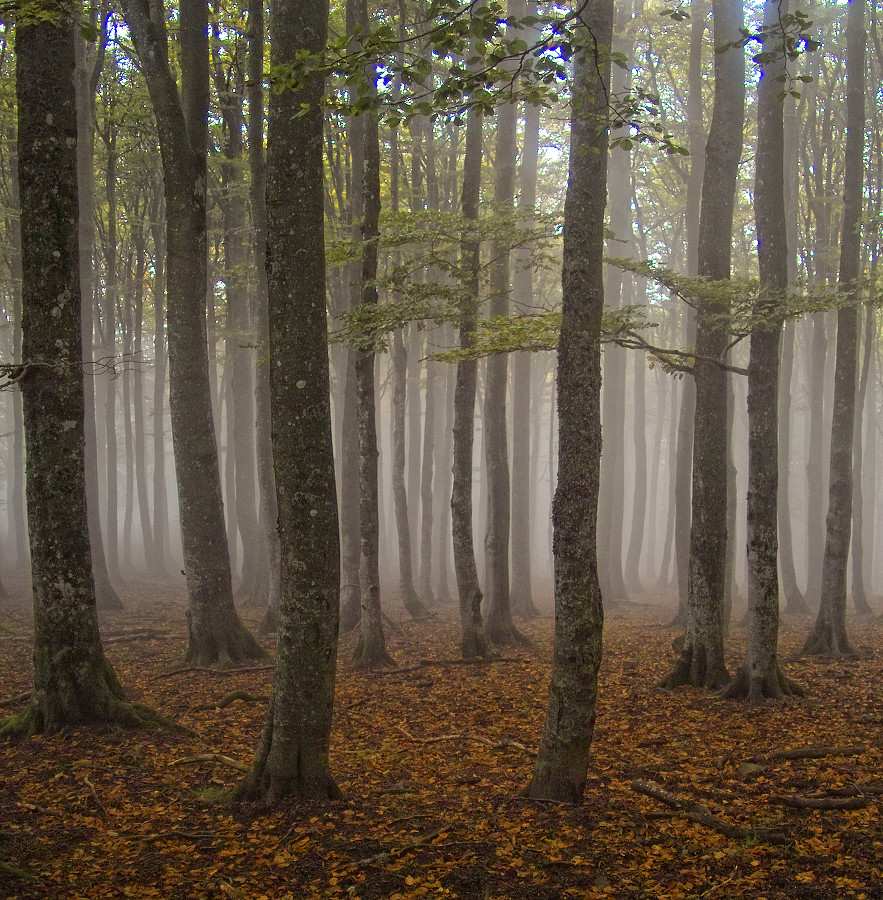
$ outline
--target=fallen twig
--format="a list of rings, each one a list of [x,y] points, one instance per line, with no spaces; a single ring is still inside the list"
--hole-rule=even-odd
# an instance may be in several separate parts
[[[853,756],[863,754],[868,748],[864,745],[848,745],[846,746],[812,746],[776,751],[752,757],[751,762],[758,763],[765,763],[780,760],[813,759],[822,758],[829,756]]]
[[[249,766],[236,760],[221,754],[213,754],[200,754],[175,760],[170,763],[171,767],[184,764],[199,762],[214,762],[223,764],[242,772],[249,772]]]
[[[426,738],[418,738],[400,726],[396,726],[399,731],[411,741],[423,744],[428,744],[446,741],[469,742],[478,743],[496,749],[515,748],[531,756],[536,756],[536,751],[519,742],[507,739],[497,742],[485,737],[464,732],[457,734],[442,735]]]
[[[237,701],[249,703],[268,702],[269,698],[267,696],[250,694],[240,690],[231,692],[215,702],[201,705],[195,707],[195,711],[202,711],[225,708]]]
[[[790,839],[782,832],[770,829],[737,826],[723,821],[712,814],[704,807],[671,793],[655,783],[635,779],[630,783],[633,790],[667,805],[684,813],[688,819],[737,840],[752,838],[775,844],[785,843]]]
[[[99,798],[94,785],[85,775],[83,781],[88,788],[93,799],[101,814],[102,818],[106,820],[109,816],[108,812],[106,808]]]
[[[868,799],[856,796],[850,797],[806,797],[796,796],[788,797],[784,796],[779,798],[782,803],[788,807],[801,809],[836,810],[853,810],[865,808],[868,804]]]
[[[170,636],[168,632],[151,629],[141,629],[127,634],[122,634],[115,636],[108,636],[101,639],[104,646],[121,643],[133,642],[143,640],[166,638]]]
[[[23,693],[4,700],[0,700],[0,707],[20,705],[26,702],[30,699],[32,693],[30,690]]]
[[[362,868],[379,863],[384,863],[396,858],[406,853],[415,848],[430,842],[447,830],[448,826],[442,826],[422,837],[404,846],[387,851],[384,851],[373,856],[359,860],[351,865],[350,868]]]
[[[205,667],[185,667],[158,674],[149,680],[150,682],[175,676],[182,674],[195,673],[205,674],[217,677],[221,677],[265,671],[274,671],[275,665],[227,669],[217,669]]]
[[[396,668],[377,671],[372,671],[371,675],[378,676],[407,674],[429,667],[449,667],[465,665],[472,666],[488,665],[494,663],[523,661],[521,657],[491,657],[479,659],[449,659],[431,660],[427,659],[421,660],[415,665],[402,668]]]

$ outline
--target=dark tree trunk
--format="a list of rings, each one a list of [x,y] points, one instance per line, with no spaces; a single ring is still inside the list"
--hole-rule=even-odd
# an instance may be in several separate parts
[[[863,185],[865,62],[864,0],[849,0],[847,19],[847,129],[844,168],[843,212],[841,227],[840,289],[852,301],[838,308],[833,414],[832,420],[829,495],[820,608],[814,627],[804,646],[804,652],[813,655],[840,655],[853,653],[846,631],[846,594],[853,497],[853,436],[856,394],[858,309],[861,292],[861,229]]]
[[[787,0],[767,0],[764,7],[764,26],[771,34],[764,43],[764,52],[774,53],[776,58],[762,66],[758,95],[758,131],[755,184],[755,212],[760,280],[769,291],[769,298],[754,305],[761,320],[751,334],[748,382],[749,447],[747,533],[749,572],[748,597],[748,640],[744,662],[722,695],[726,697],[746,696],[751,704],[769,700],[803,692],[780,671],[777,654],[779,614],[778,557],[778,400],[779,348],[783,321],[777,309],[783,302],[788,285],[788,254],[784,190],[784,107],[778,96],[785,69],[784,59],[776,52],[783,38],[775,28],[787,11]]]
[[[688,620],[682,653],[672,672],[661,682],[669,689],[684,684],[720,689],[729,680],[723,656],[723,610],[727,522],[727,429],[720,426],[727,421],[727,371],[721,366],[729,337],[727,302],[707,299],[697,309],[696,361],[693,370],[696,393],[696,407],[693,449],[692,514],[690,538]],[[735,190],[742,147],[745,94],[744,79],[745,70],[744,53],[740,46],[715,56],[715,106],[706,147],[700,222],[698,275],[713,280],[729,279]],[[713,5],[715,46],[738,40],[743,21],[742,0],[718,0]]]
[[[481,613],[482,594],[479,585],[475,556],[472,523],[472,480],[475,402],[477,383],[477,360],[471,359],[457,362],[453,430],[453,481],[451,503],[454,565],[458,590],[461,625],[461,652],[464,659],[488,656],[489,648]],[[465,161],[461,203],[464,220],[477,220],[480,195],[482,118],[474,110],[467,114]],[[461,302],[459,321],[460,348],[467,350],[474,345],[477,317],[476,304],[478,296],[479,244],[469,234],[461,243],[461,267],[466,274],[463,287],[469,296]]]
[[[185,568],[189,599],[188,617],[189,631],[188,664],[201,666],[228,665],[267,654],[242,624],[234,607],[209,385],[205,314],[206,258],[206,152],[209,81],[207,10],[204,0],[186,0],[181,4],[179,30],[182,85],[181,99],[169,65],[163,8],[149,7],[146,0],[126,0],[124,7],[129,28],[147,82],[159,135],[165,188],[168,285],[170,404]]]
[[[27,449],[27,495],[34,602],[34,688],[28,708],[0,726],[0,734],[50,732],[92,721],[136,725],[159,719],[143,707],[130,703],[103,652],[99,636],[86,507],[84,411],[84,390],[81,376],[81,336],[76,137],[77,121],[74,82],[74,32],[65,10],[59,6],[60,24],[18,22],[16,29],[16,70],[23,285],[22,359],[27,361],[14,376],[22,391]]]
[[[386,649],[380,597],[379,548],[380,525],[379,518],[378,453],[375,396],[375,351],[373,346],[359,346],[356,357],[357,405],[359,448],[359,497],[361,564],[361,634],[354,656],[354,667],[369,668],[394,664]],[[377,273],[380,205],[380,150],[377,118],[372,114],[365,114],[365,160],[362,184],[363,202],[362,224],[361,305],[376,306],[378,301],[376,282]],[[368,28],[367,0],[360,0],[360,26]]]
[[[266,162],[263,143],[264,108],[263,85],[265,30],[263,0],[249,0],[249,42],[247,96],[249,112],[248,125],[248,153],[250,173],[249,193],[253,231],[253,250],[255,274],[253,286],[254,327],[259,349],[255,364],[256,462],[261,514],[260,518],[267,566],[267,609],[260,627],[261,634],[276,632],[280,608],[280,540],[278,526],[278,511],[273,460],[269,347],[270,341],[266,258],[267,236],[266,187]]]
[[[583,797],[594,725],[598,670],[601,662],[603,615],[596,550],[596,534],[601,448],[600,388],[601,384],[600,329],[604,302],[603,267],[608,135],[607,131],[610,59],[603,49],[611,44],[613,5],[609,0],[588,5],[579,18],[594,40],[594,55],[586,50],[575,58],[571,120],[570,169],[565,203],[562,281],[562,318],[558,351],[559,471],[553,511],[555,578],[555,649],[546,718],[533,777],[522,793],[533,798],[579,803]]]
[[[267,263],[269,303],[273,444],[281,552],[280,628],[278,633],[275,678],[264,728],[251,769],[236,791],[236,796],[271,802],[288,798],[322,801],[341,797],[329,769],[329,747],[334,695],[340,577],[338,520],[332,444],[326,310],[323,197],[323,81],[315,77],[297,91],[270,92],[267,161]],[[325,48],[328,14],[326,0],[275,0],[271,15],[271,66],[291,65],[300,49],[316,54]]]
[[[526,641],[513,624],[510,601],[509,554],[511,507],[506,405],[508,376],[508,358],[506,354],[495,354],[488,358],[483,422],[486,438],[485,457],[487,484],[487,524],[485,536],[485,570],[486,608],[485,625],[488,641],[494,646],[512,646]],[[517,107],[513,102],[498,106],[496,130],[494,207],[497,214],[511,216],[514,203],[516,148],[516,121]],[[493,242],[491,254],[489,313],[491,317],[508,315],[510,309],[509,294],[511,287],[509,242]]]

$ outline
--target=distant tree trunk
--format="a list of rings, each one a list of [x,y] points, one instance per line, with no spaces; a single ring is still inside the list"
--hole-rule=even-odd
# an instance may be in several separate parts
[[[444,417],[439,417],[440,430],[435,442],[438,452],[435,467],[437,474],[436,496],[444,499],[440,506],[436,545],[437,549],[436,567],[437,575],[436,598],[439,604],[450,604],[453,599],[450,592],[449,581],[452,541],[452,519],[451,504],[445,501],[452,493],[454,405],[457,377],[456,366],[446,365],[444,372],[443,388],[444,404]]]
[[[93,116],[95,91],[100,70],[98,60],[89,60],[84,39],[79,34],[75,38],[78,141],[77,145],[78,179],[80,187],[79,206],[80,275],[82,288],[82,340],[83,358],[87,364],[83,370],[85,415],[87,516],[88,515],[93,574],[98,608],[102,610],[118,610],[124,607],[111,583],[107,568],[99,511],[99,485],[95,398],[95,380],[91,365],[93,353],[93,306],[95,286],[93,262],[94,240],[94,177],[93,154],[94,145]]]
[[[632,518],[629,542],[626,555],[625,574],[628,587],[641,591],[640,566],[642,553],[645,543],[645,522],[647,511],[647,454],[646,431],[646,385],[645,376],[647,364],[643,353],[633,352],[634,405],[634,418],[632,431],[634,459],[634,466],[632,498]],[[624,288],[624,299],[627,306],[634,303],[634,277],[627,276]],[[641,306],[646,302],[646,296],[636,298]],[[651,522],[650,529],[654,528],[656,524]]]
[[[369,668],[394,664],[386,649],[380,598],[379,549],[380,524],[379,520],[378,455],[375,397],[375,351],[373,346],[359,346],[355,363],[358,392],[359,473],[361,569],[361,634],[354,656],[354,667]],[[361,290],[361,305],[376,306],[378,301],[376,282],[377,273],[380,205],[380,152],[377,117],[370,113],[365,116],[365,160],[362,187],[363,192]],[[359,0],[360,24],[365,31],[368,27],[367,0]]]
[[[267,608],[260,627],[261,634],[276,632],[280,609],[280,539],[278,527],[278,510],[273,462],[270,367],[270,339],[266,260],[267,256],[266,162],[264,150],[264,106],[263,85],[265,29],[263,0],[249,0],[248,16],[249,38],[247,97],[249,113],[247,130],[250,177],[249,190],[253,231],[253,253],[255,273],[253,287],[254,330],[258,344],[255,371],[256,461],[261,514],[260,518],[267,566]]]
[[[531,555],[531,535],[534,511],[531,505],[531,452],[530,433],[531,415],[531,353],[521,352],[512,355],[512,397],[513,421],[512,425],[511,546],[512,573],[510,595],[512,610],[518,615],[528,618],[536,617],[539,613],[533,601]],[[540,111],[538,107],[526,105],[524,115],[524,139],[521,153],[519,211],[524,220],[522,226],[532,224],[536,212]],[[519,312],[528,313],[534,302],[534,292],[531,248],[527,246],[515,251],[516,268],[513,285],[515,306]]]
[[[169,64],[163,7],[148,6],[146,0],[124,0],[127,23],[148,85],[158,130],[163,167],[166,208],[166,235],[168,244],[170,403],[185,567],[189,598],[188,619],[190,635],[186,661],[196,666],[227,665],[267,654],[242,624],[234,607],[209,385],[205,314],[206,258],[206,153],[209,82],[207,7],[204,0],[184,0],[179,13],[180,64],[182,76],[181,100]]]
[[[457,362],[453,430],[453,481],[451,503],[454,561],[459,601],[461,625],[461,652],[464,659],[488,656],[489,648],[481,613],[482,593],[479,586],[473,538],[472,472],[477,369],[477,361],[473,359]],[[462,214],[466,221],[477,220],[480,197],[482,119],[476,111],[467,113],[466,148],[462,194]],[[479,244],[469,234],[461,241],[461,267],[467,275],[463,287],[470,296],[461,303],[459,322],[460,347],[466,351],[474,345],[477,318],[476,305],[478,296]]]
[[[690,539],[688,618],[683,650],[673,670],[661,683],[670,689],[686,683],[716,689],[729,682],[723,656],[723,612],[724,574],[727,534],[727,429],[720,426],[727,421],[727,373],[721,365],[729,338],[728,303],[705,300],[697,311],[696,361],[692,371],[697,395],[693,449],[692,516]],[[729,279],[736,180],[742,148],[745,95],[744,78],[745,70],[744,53],[740,46],[715,56],[715,106],[706,147],[699,235],[699,276],[714,280]],[[738,40],[743,21],[742,0],[718,0],[713,5],[715,46]]]
[[[748,640],[744,662],[722,695],[726,697],[747,697],[752,704],[769,698],[778,700],[802,691],[781,672],[777,655],[779,613],[778,560],[778,406],[779,348],[782,330],[782,315],[776,308],[782,304],[788,287],[788,254],[784,186],[784,107],[778,96],[786,65],[780,49],[784,37],[776,28],[787,11],[787,0],[766,0],[764,7],[764,27],[769,33],[761,51],[776,57],[762,66],[758,95],[758,132],[754,197],[760,280],[771,296],[755,305],[755,310],[763,319],[751,332],[748,383],[749,449],[747,535],[749,568]]]
[[[505,353],[488,356],[483,425],[486,433],[487,523],[485,542],[486,636],[493,646],[512,646],[526,641],[513,624],[510,602],[509,549],[511,515],[510,481],[506,407],[508,378],[508,358]],[[494,206],[496,215],[511,216],[514,204],[517,106],[513,103],[504,103],[497,110]],[[511,286],[509,241],[504,240],[492,243],[491,258],[489,313],[491,317],[508,315],[510,309],[509,294]]]
[[[852,302],[838,308],[833,415],[832,421],[829,496],[820,608],[814,627],[803,648],[806,654],[836,656],[853,653],[846,631],[846,604],[847,574],[853,499],[853,434],[856,394],[858,309],[861,292],[861,228],[863,188],[865,61],[864,0],[849,0],[847,18],[847,128],[844,169],[843,214],[841,226],[839,288]]]
[[[159,720],[149,709],[130,703],[102,649],[98,628],[86,506],[84,411],[84,386],[79,374],[82,359],[79,271],[77,173],[73,27],[63,6],[56,7],[61,24],[18,22],[15,41],[23,279],[23,365],[16,379],[22,390],[27,448],[27,494],[35,619],[34,689],[27,709],[0,725],[0,734],[51,732],[89,722],[111,722],[130,726]]]
[[[234,792],[238,799],[324,801],[342,796],[329,769],[329,748],[334,695],[340,578],[338,521],[332,445],[326,304],[323,197],[323,80],[315,77],[297,91],[270,92],[267,156],[267,248],[274,459],[278,504],[281,557],[281,601],[274,684],[263,732],[250,771]],[[300,49],[316,54],[326,47],[328,0],[276,0],[272,12],[271,66],[291,65]]]
[[[580,14],[580,23],[592,34],[594,51],[583,51],[575,57],[571,114],[570,167],[565,204],[562,279],[562,318],[558,351],[559,473],[553,511],[555,572],[555,645],[546,719],[532,779],[523,792],[528,797],[578,803],[583,797],[594,725],[598,670],[601,662],[603,607],[598,578],[596,535],[601,448],[600,388],[601,384],[600,326],[604,302],[603,266],[608,137],[607,133],[610,57],[603,49],[611,45],[613,3],[608,0],[588,5]]]

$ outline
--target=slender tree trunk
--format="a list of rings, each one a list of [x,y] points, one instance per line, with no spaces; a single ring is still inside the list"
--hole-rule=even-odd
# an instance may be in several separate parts
[[[457,376],[456,366],[449,365],[445,368],[444,381],[444,416],[442,429],[436,440],[436,444],[439,454],[435,468],[438,473],[436,495],[442,498],[450,497],[452,492],[453,476],[453,431],[455,418],[454,410]],[[441,502],[437,535],[437,558],[436,562],[437,578],[436,599],[441,604],[450,604],[453,600],[450,591],[449,583],[452,549],[452,518],[451,503]]]
[[[642,551],[645,545],[645,522],[647,511],[647,487],[646,398],[646,388],[645,375],[647,366],[644,354],[634,351],[633,358],[634,401],[634,419],[632,431],[634,459],[634,466],[632,498],[632,518],[630,536],[625,563],[625,574],[627,585],[638,591],[642,590],[640,574],[640,566]],[[624,296],[627,306],[635,302],[633,295],[634,279],[630,276],[625,283]],[[642,306],[647,297],[639,297],[638,301]]]
[[[592,34],[594,51],[584,51],[575,57],[571,119],[570,168],[565,204],[562,279],[562,318],[558,351],[559,475],[553,510],[555,573],[555,645],[546,719],[532,779],[523,792],[528,797],[578,803],[583,797],[594,725],[598,670],[601,662],[603,607],[598,578],[596,535],[601,448],[600,389],[601,385],[600,330],[604,299],[603,266],[608,137],[607,132],[610,56],[601,49],[611,45],[613,5],[610,1],[590,4],[580,13],[580,23]]]
[[[278,502],[281,567],[280,627],[278,635],[274,683],[263,731],[251,769],[235,793],[240,798],[272,802],[287,798],[321,802],[342,796],[329,770],[329,748],[334,696],[340,578],[337,507],[332,441],[327,337],[323,197],[323,80],[315,77],[297,91],[288,90],[270,93],[267,162],[267,252],[274,460]],[[315,54],[325,48],[328,11],[326,0],[275,0],[272,12],[271,66],[290,65],[301,49]]]
[[[205,314],[206,258],[206,207],[205,203],[207,116],[209,85],[207,10],[204,0],[185,0],[180,8],[179,34],[182,83],[181,102],[169,66],[164,19],[143,0],[126,0],[124,7],[129,28],[147,82],[156,119],[163,165],[168,251],[170,404],[185,567],[189,599],[188,618],[190,637],[186,660],[193,666],[225,665],[266,655],[262,647],[243,626],[233,604],[230,563],[226,537],[209,385]]]
[[[55,8],[61,23],[20,21],[16,27],[16,67],[23,285],[22,366],[15,379],[21,388],[27,445],[27,497],[34,600],[34,689],[27,709],[0,725],[0,734],[50,732],[92,721],[135,725],[159,719],[147,709],[129,702],[102,649],[99,635],[86,506],[84,410],[84,386],[79,374],[82,363],[76,143],[77,115],[74,82],[74,31],[63,7]]]
[[[729,337],[727,301],[706,300],[697,309],[696,361],[692,371],[697,395],[693,449],[692,512],[690,539],[688,616],[683,651],[673,670],[662,682],[663,687],[672,688],[684,684],[720,689],[729,679],[723,656],[723,615],[724,575],[727,535],[727,429],[720,426],[727,421],[727,373],[721,365]],[[716,55],[714,112],[706,146],[699,235],[699,275],[712,280],[729,279],[736,180],[742,148],[745,94],[744,79],[744,52],[740,46]],[[738,40],[743,21],[742,0],[718,0],[713,5],[715,46]]]
[[[865,59],[866,36],[864,29],[865,0],[849,0],[847,19],[847,126],[839,282],[840,288],[852,302],[838,308],[833,414],[832,423],[829,495],[820,608],[814,627],[804,646],[804,654],[838,656],[853,653],[846,631],[846,605],[847,573],[853,501],[853,434],[855,414],[857,360],[857,333],[861,269],[860,263],[863,186]]]
[[[481,613],[482,595],[479,585],[473,538],[472,470],[477,370],[477,360],[469,359],[457,363],[453,429],[453,481],[451,503],[454,563],[459,599],[461,626],[461,652],[464,659],[488,656],[489,648]],[[476,111],[470,111],[467,115],[465,159],[461,206],[467,229],[470,220],[477,220],[480,195],[482,119]],[[465,274],[464,289],[470,296],[461,303],[459,322],[460,348],[468,351],[474,344],[477,319],[476,304],[478,296],[479,244],[468,233],[461,242],[461,266]]]

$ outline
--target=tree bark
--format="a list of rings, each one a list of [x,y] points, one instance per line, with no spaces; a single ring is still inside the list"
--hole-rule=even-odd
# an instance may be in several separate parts
[[[696,391],[689,570],[688,618],[683,650],[674,670],[661,682],[663,687],[672,688],[685,684],[720,689],[729,679],[723,657],[723,613],[724,573],[727,536],[727,429],[720,426],[727,421],[727,373],[716,361],[722,362],[729,337],[727,301],[705,300],[697,310],[696,362],[692,370]],[[744,52],[740,46],[716,55],[714,109],[705,155],[699,235],[698,275],[711,280],[728,280],[730,273],[733,215],[736,181],[742,148],[745,95],[744,78],[745,71]],[[715,46],[738,40],[743,21],[742,0],[718,0],[713,5]]]
[[[601,448],[600,388],[601,384],[600,332],[603,303],[604,208],[606,203],[610,57],[603,48],[611,46],[613,2],[600,0],[581,11],[580,23],[594,39],[575,57],[571,116],[570,167],[565,203],[562,279],[562,318],[558,350],[559,470],[553,510],[555,579],[555,644],[547,713],[533,777],[522,793],[528,797],[570,802],[582,801],[594,726],[598,671],[601,660],[603,608],[598,578],[596,535]]]
[[[482,594],[479,585],[474,546],[472,520],[474,418],[477,382],[477,361],[473,359],[457,362],[454,399],[453,444],[453,481],[451,501],[454,565],[458,590],[461,625],[461,652],[464,659],[488,656],[489,648],[481,612]],[[474,345],[477,318],[476,305],[478,297],[479,244],[468,231],[470,221],[477,221],[480,196],[482,118],[472,109],[467,115],[465,160],[461,202],[465,233],[461,243],[461,265],[464,275],[464,291],[470,295],[461,302],[459,320],[459,339],[461,348],[467,350]]]
[[[181,4],[179,30],[182,91],[180,96],[169,65],[164,13],[161,6],[149,7],[146,0],[125,0],[123,9],[148,87],[159,134],[165,190],[168,296],[170,403],[185,569],[188,591],[189,644],[186,659],[191,666],[228,665],[267,654],[242,624],[234,606],[209,384],[205,313],[206,255],[206,153],[209,80],[207,9],[204,0],[186,0]]]
[[[820,608],[814,627],[803,648],[806,654],[836,656],[853,653],[846,631],[846,592],[853,498],[853,435],[856,393],[858,312],[861,293],[861,227],[863,187],[865,61],[864,0],[849,0],[847,19],[847,128],[844,170],[843,213],[841,226],[840,289],[850,301],[838,309],[831,447],[829,493]]]
[[[74,81],[74,32],[64,7],[56,7],[59,24],[19,22],[16,28],[16,72],[23,279],[22,365],[16,379],[22,390],[24,422],[27,444],[27,495],[34,602],[34,688],[28,708],[0,726],[0,734],[46,732],[90,722],[112,722],[130,726],[160,720],[147,709],[129,702],[102,650],[98,629],[86,506],[84,406],[81,335],[76,136],[77,122]]]
[[[338,520],[332,444],[326,306],[323,195],[323,80],[315,77],[298,89],[270,93],[267,159],[267,264],[269,304],[273,443],[281,554],[280,626],[277,639],[276,672],[265,725],[250,771],[235,791],[235,797],[272,802],[288,798],[322,801],[342,796],[330,772],[328,759],[334,695],[340,578]],[[291,65],[299,51],[321,53],[327,40],[328,0],[275,0],[271,13],[271,66]]]

